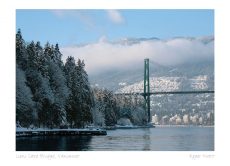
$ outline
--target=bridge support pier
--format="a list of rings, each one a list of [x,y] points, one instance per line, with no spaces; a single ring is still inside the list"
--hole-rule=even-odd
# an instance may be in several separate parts
[[[150,115],[150,88],[149,73],[149,59],[145,59],[144,62],[144,92],[143,96],[144,94],[145,104],[145,110],[147,113],[148,117],[147,121],[149,124],[151,120]]]

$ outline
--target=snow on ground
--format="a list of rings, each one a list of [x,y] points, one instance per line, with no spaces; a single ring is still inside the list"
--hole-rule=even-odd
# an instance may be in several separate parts
[[[190,78],[191,83],[191,87],[196,90],[198,90],[207,89],[208,87],[207,83],[206,82],[208,77],[206,76],[208,75],[198,75],[200,76],[196,76],[191,79]]]
[[[65,129],[53,128],[55,129],[41,128],[32,128],[34,129],[21,127],[16,127],[16,132],[20,132],[33,131],[93,131],[102,130],[98,128],[86,128],[78,129],[80,128]]]
[[[173,91],[178,90],[180,85],[180,80],[179,82],[180,77],[151,77],[150,80],[150,91],[154,92],[155,91]],[[135,83],[131,85],[126,86],[118,90],[117,93],[121,93],[138,92],[143,92],[144,82],[145,81],[141,81],[137,83]]]
[[[117,85],[122,86],[126,86],[128,84],[125,82],[121,82]]]
[[[181,83],[182,78],[180,77],[150,77],[150,90],[151,92],[162,91],[174,91],[179,90],[180,87],[182,82]],[[191,88],[195,90],[203,90],[208,88],[207,82],[208,80],[208,76],[206,75],[199,75],[189,79],[188,79]],[[124,93],[139,92],[143,92],[144,82],[145,81],[141,81],[130,85],[125,85],[118,90],[117,89],[116,93]]]

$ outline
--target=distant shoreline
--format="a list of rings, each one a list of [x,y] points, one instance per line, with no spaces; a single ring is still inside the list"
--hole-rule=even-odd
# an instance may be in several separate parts
[[[213,125],[206,125],[208,126],[204,125],[155,125],[155,127],[163,127],[161,128],[168,127],[202,127],[206,128],[207,127],[211,128],[212,127],[216,127]]]

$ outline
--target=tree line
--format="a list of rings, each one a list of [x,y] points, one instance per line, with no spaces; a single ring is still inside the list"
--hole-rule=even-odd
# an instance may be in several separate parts
[[[73,57],[67,57],[65,65],[62,61],[62,56],[58,44],[54,45],[51,45],[47,42],[43,49],[40,42],[31,42],[26,44],[19,29],[16,35],[16,120],[23,126],[28,126],[32,124],[39,127],[48,127],[50,128],[62,126],[68,124],[72,127],[82,127],[87,123],[91,123],[92,119],[91,110],[93,106],[93,101],[88,76],[84,68],[85,66],[84,62],[79,59],[76,64]]]
[[[59,127],[81,128],[87,125],[92,124],[100,126],[112,126],[116,124],[119,119],[124,117],[130,119],[133,124],[141,124],[146,123],[146,116],[142,107],[141,100],[133,100],[133,98],[122,97],[118,97],[110,91],[103,89],[91,88],[85,66],[84,61],[79,59],[77,61],[71,56],[67,58],[64,64],[62,60],[62,54],[59,49],[59,44],[53,45],[47,42],[43,48],[38,40],[38,42],[32,41],[28,43],[25,42],[19,29],[16,34],[16,123],[17,123],[24,127],[32,126],[37,127],[60,128]]]

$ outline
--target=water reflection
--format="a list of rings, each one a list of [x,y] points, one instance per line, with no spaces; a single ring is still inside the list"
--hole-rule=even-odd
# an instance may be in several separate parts
[[[19,151],[67,151],[65,150],[72,151],[81,151],[88,150],[89,148],[89,143],[91,140],[91,136],[39,136],[35,137],[21,137],[16,139],[16,150]]]
[[[214,127],[207,128],[199,127],[165,127],[163,128],[137,129],[120,129],[107,131],[107,136],[64,136],[32,137],[16,138],[16,150],[19,151],[142,151],[140,150],[147,151],[149,150],[154,151],[214,151]]]
[[[143,136],[144,146],[142,150],[146,151],[147,150],[151,150],[150,146],[151,144],[151,139],[150,135],[151,135],[150,129],[147,128],[147,130],[146,128]]]

